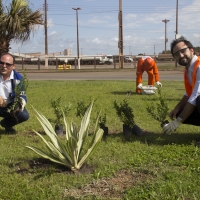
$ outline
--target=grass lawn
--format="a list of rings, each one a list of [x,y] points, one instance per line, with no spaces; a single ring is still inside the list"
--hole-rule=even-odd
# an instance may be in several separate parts
[[[0,200],[36,200],[87,199],[117,199],[138,200],[142,199],[163,200],[196,200],[200,199],[200,149],[194,146],[194,141],[200,141],[200,128],[195,126],[181,125],[173,135],[164,135],[160,126],[160,122],[155,121],[146,111],[146,107],[148,103],[155,103],[156,99],[156,95],[135,95],[135,81],[30,81],[27,92],[28,100],[27,108],[30,114],[30,120],[15,127],[19,133],[15,135],[9,135],[5,134],[3,129],[0,129],[0,141],[1,147],[0,156],[1,160],[0,165]],[[48,118],[54,118],[53,110],[50,103],[51,99],[57,99],[58,97],[62,98],[63,105],[70,103],[72,104],[72,109],[66,118],[69,123],[73,120],[79,126],[81,119],[76,117],[76,113],[77,103],[81,100],[88,104],[93,100],[95,101],[91,117],[91,131],[92,133],[97,112],[101,109],[102,113],[106,113],[109,132],[108,137],[104,138],[91,156],[82,167],[78,173],[72,173],[67,168],[51,162],[40,157],[32,151],[25,147],[26,145],[35,146],[42,148],[43,144],[40,138],[33,133],[33,130],[39,131],[43,130],[35,115],[33,107]],[[149,132],[149,133],[141,137],[134,135],[126,141],[122,132],[122,123],[117,116],[113,106],[114,99],[118,102],[122,102],[126,98],[133,110],[136,124],[141,128]],[[162,81],[163,87],[162,91],[166,96],[170,111],[176,105],[184,93],[183,82],[175,81]],[[130,97],[126,97],[127,90],[132,90]],[[144,82],[143,85],[148,84]]]

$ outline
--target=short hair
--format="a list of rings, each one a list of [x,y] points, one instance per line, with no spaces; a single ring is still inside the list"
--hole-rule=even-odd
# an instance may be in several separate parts
[[[0,56],[0,61],[1,59],[4,55],[10,55],[13,59],[13,64],[15,64],[15,57],[11,54],[7,52],[6,53],[2,53]]]
[[[172,41],[171,44],[171,53],[174,57],[173,50],[173,48],[180,42],[184,42],[185,44],[186,46],[187,44],[187,47],[194,50],[194,56],[195,54],[195,50],[193,46],[190,41],[189,41],[183,36],[179,37],[179,38]]]

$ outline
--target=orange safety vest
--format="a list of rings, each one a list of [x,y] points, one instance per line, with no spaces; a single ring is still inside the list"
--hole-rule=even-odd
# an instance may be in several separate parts
[[[190,85],[187,75],[186,70],[185,68],[184,73],[184,79],[185,89],[187,93],[188,96],[190,97],[194,88],[196,80],[196,73],[197,69],[200,65],[200,57],[197,58],[199,59],[197,59],[193,70],[192,79],[192,85]]]

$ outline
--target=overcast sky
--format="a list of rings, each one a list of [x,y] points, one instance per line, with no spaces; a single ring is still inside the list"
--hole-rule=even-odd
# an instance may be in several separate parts
[[[119,53],[118,45],[119,25],[118,21],[119,5],[119,0],[61,0],[47,0],[48,8],[47,19],[48,17],[48,52],[50,53],[63,51],[65,49],[72,49],[72,54],[77,55],[77,42],[76,11],[71,8],[82,8],[78,11],[79,29],[79,40],[80,54],[86,55],[107,54],[111,54],[115,55]],[[168,51],[170,48],[170,42],[175,38],[176,24],[176,0],[122,0],[123,26],[124,55],[129,54],[136,55],[140,53],[154,54],[154,49],[156,54],[162,52],[165,48],[165,24],[162,20],[168,19],[170,21],[166,25],[166,29],[168,41],[167,46]],[[178,0],[178,33],[184,36],[193,43],[194,46],[200,46],[200,0]],[[37,30],[33,37],[25,45],[12,43],[12,52],[19,52],[23,53],[28,52],[45,52],[45,42],[44,27],[37,27]],[[32,10],[41,9],[44,13],[44,0],[30,0]],[[5,4],[8,0],[4,0]]]

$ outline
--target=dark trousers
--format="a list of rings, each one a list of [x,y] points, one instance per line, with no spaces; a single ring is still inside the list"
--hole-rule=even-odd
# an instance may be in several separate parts
[[[9,127],[11,127],[23,122],[29,119],[29,115],[28,111],[24,108],[23,112],[20,112],[16,113],[16,117],[12,116],[8,111],[7,108],[0,108],[0,117],[2,117],[5,125]]]
[[[196,100],[196,107],[192,114],[182,123],[184,124],[189,124],[197,126],[200,126],[200,96],[198,96]],[[182,110],[176,115],[179,116],[182,111]]]

